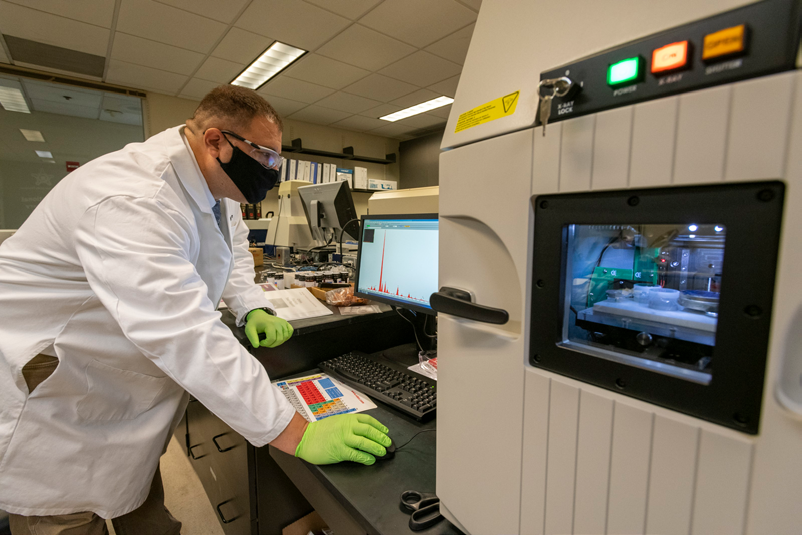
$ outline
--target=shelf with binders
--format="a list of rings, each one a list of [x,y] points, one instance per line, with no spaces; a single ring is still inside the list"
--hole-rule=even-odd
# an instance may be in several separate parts
[[[354,147],[344,147],[342,153],[312,149],[303,147],[301,138],[296,138],[291,141],[291,145],[282,145],[282,154],[286,153],[301,154],[346,160],[351,160],[361,162],[374,163],[386,165],[390,164],[397,163],[397,158],[395,153],[386,154],[384,159],[365,156],[354,155]]]

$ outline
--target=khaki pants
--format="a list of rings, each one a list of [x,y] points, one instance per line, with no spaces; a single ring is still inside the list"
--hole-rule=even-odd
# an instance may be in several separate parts
[[[111,520],[117,535],[176,535],[180,533],[181,523],[172,516],[164,505],[164,492],[160,472],[158,467],[151,484],[150,492],[146,500],[137,510]],[[9,518],[12,535],[107,535],[108,531],[104,520],[92,512],[83,512],[64,515],[44,516],[24,516],[11,514]],[[38,354],[21,370],[30,393],[54,372],[58,364],[58,358]]]

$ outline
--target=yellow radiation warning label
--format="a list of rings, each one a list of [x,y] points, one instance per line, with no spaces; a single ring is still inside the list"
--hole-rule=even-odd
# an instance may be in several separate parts
[[[511,115],[515,112],[520,91],[512,93],[465,112],[460,115],[456,126],[455,133],[507,116]]]

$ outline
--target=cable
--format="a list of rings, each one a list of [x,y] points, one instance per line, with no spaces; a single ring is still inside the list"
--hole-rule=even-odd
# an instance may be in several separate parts
[[[413,327],[413,332],[419,349],[422,353],[424,351],[420,342],[418,338],[417,331],[414,324],[410,319],[406,317],[399,311],[397,307],[391,306],[393,310]]]
[[[360,221],[357,217],[356,219],[352,219],[347,222],[342,228],[340,233],[339,242],[339,253],[342,258],[343,252],[342,248],[343,234],[345,233],[345,229],[349,226],[348,225],[355,221],[359,223]],[[358,233],[361,234],[361,225],[362,224],[358,225],[359,229]]]
[[[426,328],[428,320],[429,315],[425,313],[424,323],[422,331],[423,331],[423,335],[431,339],[437,338],[437,334],[431,335],[426,332]]]
[[[280,216],[282,211],[283,205],[283,203],[280,194],[278,200],[279,205],[279,209],[276,223],[273,244],[272,244],[274,255],[275,253],[275,246],[278,233],[278,231],[280,223]]]
[[[396,446],[396,452],[407,445],[414,439],[419,435],[423,433],[428,432],[436,431],[436,429],[427,429],[425,430],[419,431],[403,444],[400,446]]]

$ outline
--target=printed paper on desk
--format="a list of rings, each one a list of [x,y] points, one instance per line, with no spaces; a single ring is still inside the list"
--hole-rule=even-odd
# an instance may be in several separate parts
[[[334,415],[361,412],[377,407],[367,396],[339,382],[324,373],[309,376],[272,382],[276,387],[280,389],[293,406],[307,421],[312,422]]]
[[[305,288],[296,288],[298,289],[280,290],[265,292],[265,297],[270,303],[276,312],[277,316],[288,321],[330,315],[334,313],[319,301]]]

